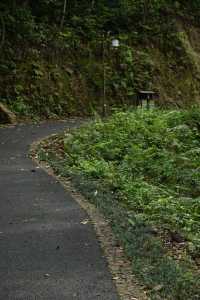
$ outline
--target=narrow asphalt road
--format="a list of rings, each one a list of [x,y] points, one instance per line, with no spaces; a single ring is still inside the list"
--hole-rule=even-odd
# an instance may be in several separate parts
[[[87,215],[55,179],[48,175],[41,169],[37,169],[35,163],[28,158],[29,147],[32,142],[47,135],[58,132],[65,128],[74,126],[73,122],[52,122],[40,125],[19,125],[13,128],[0,128],[0,300],[71,300],[76,299],[87,300],[91,299],[114,300],[119,299],[116,292],[107,264],[91,224],[82,222],[87,219]]]

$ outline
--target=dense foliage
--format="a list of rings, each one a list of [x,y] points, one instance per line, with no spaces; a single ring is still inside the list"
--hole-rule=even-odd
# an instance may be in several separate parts
[[[200,168],[200,110],[189,112],[172,111],[168,112],[156,112],[116,113],[107,123],[99,122],[81,130],[65,140],[65,149],[67,157],[74,171],[79,171],[89,177],[104,181],[110,190],[117,194],[127,208],[137,213],[137,217],[164,230],[179,232],[184,238],[191,242],[191,248],[199,254],[200,248]]]
[[[50,151],[48,156],[43,152],[39,153],[44,160],[44,155],[63,176],[71,176],[78,183],[78,187],[99,207],[110,220],[114,230],[126,249],[129,256],[133,259],[134,270],[150,289],[153,299],[157,293],[164,299],[198,299],[200,293],[199,286],[198,268],[200,261],[200,161],[200,109],[195,109],[188,111],[153,111],[117,112],[104,123],[100,120],[82,128],[72,134],[67,133],[63,139],[65,155],[62,159],[56,159],[54,151]],[[160,287],[157,292],[155,285]]]
[[[92,112],[97,109],[102,110],[103,74],[102,52],[104,47],[105,57],[104,68],[106,72],[106,88],[108,105],[119,105],[132,102],[138,89],[147,89],[151,88],[159,90],[162,102],[174,103],[178,101],[179,105],[199,100],[199,70],[196,52],[196,42],[193,43],[193,35],[198,36],[199,21],[200,1],[142,0],[112,0],[86,1],[42,0],[38,1],[24,0],[2,0],[0,4],[0,98],[19,114],[33,116],[38,115],[49,116]],[[121,42],[120,50],[114,53],[109,45],[112,37],[118,37]],[[178,79],[177,74],[181,75],[182,85]],[[195,26],[194,33],[189,30]]]

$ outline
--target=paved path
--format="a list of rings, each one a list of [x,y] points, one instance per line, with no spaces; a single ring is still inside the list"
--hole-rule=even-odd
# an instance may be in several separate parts
[[[50,177],[42,169],[36,169],[36,165],[28,158],[29,145],[34,141],[45,136],[59,131],[74,124],[58,122],[39,125],[20,125],[14,128],[0,128],[0,135],[0,300],[71,300],[76,299],[87,300],[91,299],[114,300],[118,299],[109,271],[93,229],[90,224],[84,225],[80,223],[87,218],[86,214],[54,178]]]

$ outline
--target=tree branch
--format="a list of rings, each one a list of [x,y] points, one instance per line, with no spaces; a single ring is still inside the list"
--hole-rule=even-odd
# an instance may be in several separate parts
[[[5,40],[5,24],[4,19],[2,14],[0,14],[0,19],[2,27],[1,34],[0,51],[2,48],[3,48]]]

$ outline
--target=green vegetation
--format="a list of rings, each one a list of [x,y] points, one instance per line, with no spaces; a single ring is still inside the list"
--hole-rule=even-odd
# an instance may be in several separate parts
[[[200,108],[195,108],[187,111],[172,111],[164,110],[117,112],[105,122],[98,120],[73,132],[57,137],[50,141],[50,146],[41,147],[39,154],[40,159],[49,161],[56,171],[63,176],[70,176],[76,185],[105,215],[109,220],[114,232],[124,247],[133,264],[133,271],[146,286],[151,299],[200,299],[200,277],[199,273],[200,251]]]
[[[1,0],[0,8],[0,101],[8,104],[10,108],[21,116],[37,116],[52,117],[66,115],[90,114],[96,111],[102,111],[103,76],[102,49],[104,43],[107,96],[107,106],[118,106],[133,103],[138,89],[154,89],[159,91],[161,105],[183,106],[200,101],[200,73],[199,48],[200,33],[199,12],[200,5],[199,1],[145,0],[116,0],[104,1],[84,0],[80,1],[48,0],[33,1],[29,0]],[[121,43],[120,49],[116,52],[109,46],[113,37],[119,38]]]

